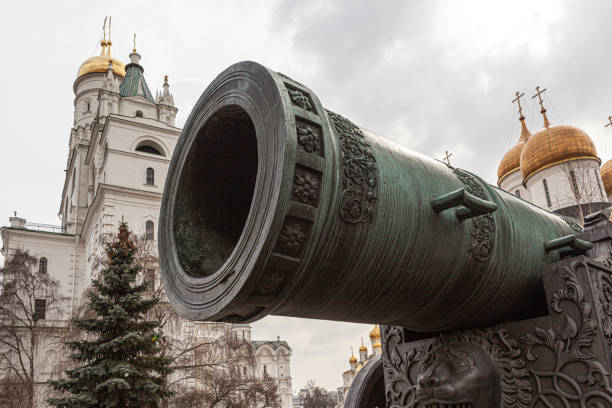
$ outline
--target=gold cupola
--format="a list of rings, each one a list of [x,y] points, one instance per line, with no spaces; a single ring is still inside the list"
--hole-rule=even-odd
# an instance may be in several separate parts
[[[108,32],[108,42],[106,39],[106,26],[107,18],[105,18],[103,31],[104,33],[101,43],[102,50],[100,55],[91,57],[84,61],[79,68],[77,74],[77,78],[90,73],[106,73],[109,68],[109,63],[112,63],[113,71],[114,74],[123,78],[126,75],[125,64],[118,59],[111,57],[111,49],[112,43],[110,37],[111,22],[109,17]]]
[[[367,347],[364,345],[363,338],[361,340],[361,347],[360,345],[359,350],[360,352],[364,351],[367,352]]]
[[[612,195],[612,160],[609,160],[605,163],[604,163],[600,170],[603,183],[606,194],[608,196]]]
[[[609,160],[601,166],[600,172],[605,191],[607,196],[612,196],[612,160]],[[608,123],[606,123],[604,127],[612,127],[612,114],[608,118]]]
[[[353,351],[349,359],[349,363],[357,363],[358,360],[357,359],[354,355]]]
[[[373,329],[369,332],[369,336],[373,344],[374,343],[380,339],[381,335],[380,334],[380,330],[379,325],[375,325]]]
[[[498,177],[498,187],[504,178],[513,173],[520,170],[520,160],[522,151],[527,141],[531,135],[526,126],[521,104],[520,99],[524,94],[517,91],[516,94],[516,98],[512,101],[518,103],[519,115],[519,120],[521,123],[521,134],[518,143],[509,150],[502,158],[498,167],[497,173]]]
[[[546,115],[546,110],[543,106],[541,95],[547,89],[541,90],[537,87],[537,94],[532,97],[538,96],[544,121],[544,128],[530,136],[521,153],[520,166],[525,183],[534,173],[557,164],[574,160],[583,159],[592,159],[600,162],[595,146],[591,138],[582,130],[572,126],[563,125],[555,126],[551,126]]]

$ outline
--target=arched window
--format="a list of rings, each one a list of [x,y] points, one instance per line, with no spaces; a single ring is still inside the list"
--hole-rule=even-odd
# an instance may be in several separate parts
[[[551,207],[552,205],[551,199],[548,187],[547,181],[546,179],[542,179],[544,180],[542,181],[545,193],[547,203],[548,207]]]
[[[165,156],[162,152],[163,150],[151,141],[146,141],[141,143],[137,146],[135,150],[139,152],[142,152],[156,155]]]
[[[45,320],[46,316],[46,299],[35,299],[35,306],[34,311],[33,318],[35,321],[40,320]]]
[[[143,116],[143,112],[139,110],[137,110],[135,114],[136,117],[138,117],[142,118]]]
[[[597,172],[594,168],[593,170],[593,173],[598,186],[599,192],[601,197],[604,197],[603,192],[600,181],[600,176],[599,178]]]
[[[45,274],[47,273],[48,261],[46,257],[41,257],[39,261],[39,273],[41,274]]]
[[[154,240],[154,225],[153,221],[147,221],[146,224],[146,228],[145,239],[148,240]]]
[[[520,190],[516,190],[516,191],[515,195],[519,198],[521,198],[521,195]]]
[[[149,167],[149,168],[146,169],[146,184],[149,185],[153,185],[155,184],[154,175],[154,169]]]
[[[570,170],[570,177],[572,189],[572,191],[576,199],[580,199],[579,194],[580,194],[577,182],[576,177],[574,170]]]

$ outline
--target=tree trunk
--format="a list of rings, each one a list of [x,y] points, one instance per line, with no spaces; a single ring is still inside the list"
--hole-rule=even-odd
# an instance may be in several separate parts
[[[30,374],[28,388],[28,397],[29,399],[28,404],[28,408],[35,408],[34,402],[35,384],[35,366],[36,344],[36,332],[35,328],[30,331]]]

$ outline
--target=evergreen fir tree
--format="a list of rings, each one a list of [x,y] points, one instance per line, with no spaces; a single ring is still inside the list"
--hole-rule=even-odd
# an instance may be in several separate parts
[[[64,393],[61,398],[51,398],[47,401],[55,407],[158,407],[163,398],[172,395],[168,389],[166,378],[171,371],[169,358],[162,357],[155,330],[159,322],[146,320],[146,313],[157,304],[157,299],[144,299],[147,283],[137,284],[137,276],[141,267],[134,262],[136,247],[131,239],[127,224],[122,222],[116,239],[106,246],[107,263],[101,272],[100,278],[92,281],[93,290],[88,293],[89,306],[96,316],[92,318],[73,319],[73,323],[85,332],[85,340],[66,343],[72,351],[71,358],[80,366],[66,371],[67,378],[51,381],[52,388]]]

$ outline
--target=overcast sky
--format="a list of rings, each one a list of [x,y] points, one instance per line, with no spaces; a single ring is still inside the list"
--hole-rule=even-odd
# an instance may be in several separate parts
[[[605,1],[354,1],[227,1],[161,2],[132,0],[123,2],[19,1],[3,6],[0,33],[2,39],[0,96],[0,225],[5,225],[13,211],[33,222],[56,223],[67,156],[68,139],[73,116],[73,81],[81,61],[98,53],[103,17],[112,14],[113,54],[127,62],[134,31],[150,90],[161,88],[163,75],[167,73],[178,109],[177,125],[182,126],[192,107],[209,82],[226,67],[240,60],[254,60],[310,86],[326,107],[409,148],[440,159],[446,150],[453,153],[451,164],[476,172],[495,184],[497,164],[505,152],[517,142],[520,130],[516,108],[511,102],[517,89],[531,96],[537,85],[548,88],[545,97],[551,123],[579,126],[592,137],[604,162],[612,155],[612,130],[603,127],[612,109],[611,29],[612,3]],[[330,390],[342,385],[341,372],[347,369],[351,345],[357,349],[361,335],[366,339],[370,326],[274,317],[269,317],[253,325],[255,339],[282,337],[293,347],[292,374],[294,391],[311,379]],[[537,106],[530,98],[525,98],[526,121],[532,133],[542,126]]]

